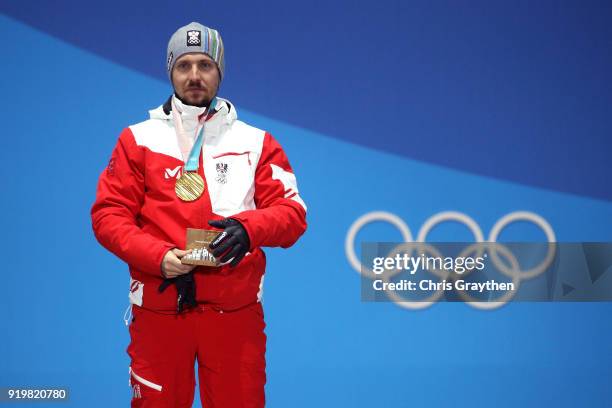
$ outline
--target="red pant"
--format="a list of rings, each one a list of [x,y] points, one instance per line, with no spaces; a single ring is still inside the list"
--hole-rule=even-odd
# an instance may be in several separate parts
[[[265,406],[264,386],[266,381],[265,364],[266,334],[262,307],[259,302],[236,311],[224,312],[205,306],[177,315],[166,315],[133,306],[134,319],[130,325],[131,342],[127,351],[131,358],[130,379],[133,390],[132,407],[192,407],[195,386],[194,367],[197,357],[201,401],[205,408],[261,407]]]

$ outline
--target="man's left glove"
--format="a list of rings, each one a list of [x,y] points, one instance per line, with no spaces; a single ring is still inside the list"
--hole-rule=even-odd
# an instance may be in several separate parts
[[[213,257],[218,258],[222,255],[220,262],[225,263],[232,259],[229,266],[234,267],[244,258],[250,247],[250,239],[245,229],[239,221],[230,218],[226,218],[221,220],[209,221],[208,224],[214,227],[224,229],[224,231],[217,235],[209,246],[213,251]]]
[[[193,272],[189,272],[189,273],[177,276],[177,277],[164,280],[159,287],[158,290],[161,294],[170,284],[175,284],[177,291],[177,313],[181,313],[185,307],[187,309],[197,306],[196,295],[195,281],[193,276]]]

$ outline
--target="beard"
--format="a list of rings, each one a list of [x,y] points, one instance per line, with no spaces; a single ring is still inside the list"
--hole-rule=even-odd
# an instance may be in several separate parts
[[[206,96],[203,97],[198,100],[188,99],[182,97],[175,91],[174,93],[177,98],[184,104],[192,106],[201,107],[208,107],[214,97],[210,98]]]

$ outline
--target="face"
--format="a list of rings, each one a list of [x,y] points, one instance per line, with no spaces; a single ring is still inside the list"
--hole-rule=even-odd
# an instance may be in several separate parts
[[[181,56],[176,62],[172,71],[172,83],[176,93],[183,102],[190,105],[199,106],[204,106],[209,104],[216,94],[219,86],[219,72],[215,63],[208,55],[200,53],[189,53]]]

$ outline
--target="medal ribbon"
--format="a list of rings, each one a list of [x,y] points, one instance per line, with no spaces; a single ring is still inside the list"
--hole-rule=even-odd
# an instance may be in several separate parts
[[[202,115],[204,119],[200,121],[200,128],[194,144],[190,151],[187,159],[185,162],[184,171],[189,172],[197,172],[199,165],[199,156],[202,148],[203,140],[203,136],[206,118],[208,115],[214,108],[216,104],[216,96],[211,102],[208,108]],[[172,110],[176,131],[183,156],[183,161],[185,158],[185,154],[188,149],[187,145],[189,142],[184,134],[182,125],[182,121],[174,103],[172,100]]]

